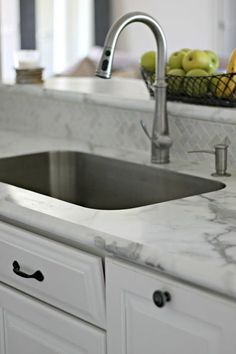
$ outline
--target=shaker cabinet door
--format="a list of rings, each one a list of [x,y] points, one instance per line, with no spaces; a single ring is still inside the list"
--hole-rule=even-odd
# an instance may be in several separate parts
[[[109,354],[174,354],[178,353],[185,354],[235,354],[236,342],[236,305],[230,301],[161,276],[156,273],[110,259],[106,263],[107,295],[107,324],[108,332],[107,337]],[[154,292],[156,296],[156,305],[153,298]]]
[[[105,332],[81,321],[71,316],[49,306],[22,294],[5,286],[0,285],[0,304],[1,308],[0,317],[1,324],[0,341],[0,353],[3,354],[105,354]]]
[[[0,222],[0,281],[49,304],[80,318],[101,328],[105,328],[105,296],[103,267],[101,258],[46,238],[36,234],[2,222]],[[33,274],[38,269],[44,278],[40,281],[34,278],[26,278],[18,275],[21,273]]]

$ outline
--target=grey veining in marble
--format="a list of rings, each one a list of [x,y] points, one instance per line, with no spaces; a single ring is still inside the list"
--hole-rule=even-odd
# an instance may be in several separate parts
[[[26,226],[59,241],[100,254],[112,254],[158,270],[192,283],[236,298],[236,148],[235,144],[236,124],[232,123],[236,110],[229,110],[224,121],[221,117],[225,110],[202,108],[190,112],[190,106],[173,104],[169,107],[171,131],[175,144],[172,150],[172,162],[166,168],[204,177],[210,178],[214,167],[211,155],[189,156],[187,150],[202,148],[206,149],[219,142],[226,137],[231,141],[230,152],[230,170],[232,177],[219,179],[227,185],[225,189],[201,195],[133,209],[113,211],[95,210],[81,207],[1,183],[0,188],[0,214],[3,219],[13,220],[20,225]],[[149,143],[140,128],[139,121],[142,117],[150,126],[152,119],[151,108],[141,110],[137,107],[122,108],[117,104],[96,102],[97,96],[88,97],[84,94],[76,98],[76,93],[48,92],[38,88],[29,92],[27,88],[0,88],[0,157],[50,150],[78,150],[148,164],[149,160]],[[210,121],[213,113],[218,116],[218,120]],[[188,119],[187,114],[193,115]]]
[[[231,296],[236,297],[236,235],[235,231],[236,197],[235,169],[233,175],[230,179],[224,178],[220,179],[228,185],[225,189],[198,196],[132,209],[114,211],[94,210],[81,207],[11,186],[2,183],[0,189],[0,213],[3,219],[14,220],[17,224],[26,225],[31,229],[47,235],[56,240],[100,254],[113,254],[137,263],[152,267],[184,280]],[[1,156],[5,156],[32,152],[42,150],[50,150],[65,149],[91,151],[89,145],[81,145],[74,140],[43,138],[38,137],[36,145],[35,138],[20,133],[6,132],[0,132],[0,146]],[[167,168],[192,174],[209,177],[209,164],[173,161]],[[103,155],[118,157],[117,151],[93,148],[93,152]],[[144,156],[137,154],[123,155],[119,154],[119,158],[143,162]]]
[[[52,83],[47,85],[47,89],[33,87],[33,91],[30,87],[0,86],[0,116],[1,126],[5,129],[20,131],[56,138],[78,139],[87,143],[91,142],[91,146],[101,146],[108,148],[121,149],[137,152],[149,152],[150,144],[139,125],[142,119],[151,130],[154,104],[148,97],[145,86],[138,80],[130,80],[122,86],[123,81],[117,80],[111,81],[107,80],[95,79],[96,85],[93,85],[92,79],[78,79],[72,85],[73,79],[64,80],[56,91],[56,79],[52,79]],[[230,142],[229,155],[230,164],[236,164],[236,144],[233,143],[236,135],[236,109],[187,105],[169,102],[168,109],[170,119],[170,131],[174,141],[171,151],[171,157],[179,159],[186,159],[190,161],[200,161],[204,159],[214,164],[213,157],[206,154],[199,154],[189,155],[188,150],[212,149],[215,144],[220,143],[226,138]],[[135,89],[133,95],[134,99],[130,99],[133,86]],[[69,89],[73,92],[63,92],[62,89]],[[108,86],[108,94],[103,93]],[[101,93],[96,91],[102,86]],[[118,94],[114,95],[117,89]],[[127,94],[127,98],[123,97]]]

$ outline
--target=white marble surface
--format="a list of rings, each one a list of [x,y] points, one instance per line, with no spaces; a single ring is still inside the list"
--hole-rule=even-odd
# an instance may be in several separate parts
[[[93,89],[93,79],[75,79],[75,88],[81,91],[71,92],[57,89],[46,90],[41,87],[18,85],[20,86],[0,86],[0,126],[4,129],[24,132],[56,138],[78,139],[82,142],[89,143],[95,146],[102,146],[107,149],[120,149],[142,153],[150,150],[149,141],[140,127],[140,120],[144,121],[151,132],[152,126],[154,103],[143,96],[137,99],[140,87],[136,89],[136,96],[135,100],[123,97],[124,93],[131,96],[132,88],[144,84],[136,80],[113,80],[115,81],[97,79],[99,84]],[[211,156],[204,154],[187,154],[191,150],[213,150],[215,144],[221,143],[226,139],[230,143],[229,154],[229,164],[236,164],[236,144],[234,144],[236,133],[236,123],[235,109],[223,109],[180,104],[176,103],[169,103],[168,107],[170,131],[174,143],[171,152],[171,156],[176,159],[193,160],[214,160]],[[145,87],[141,87],[147,96]]]
[[[225,189],[198,196],[127,210],[109,211],[88,209],[1,183],[0,188],[0,213],[3,219],[13,220],[21,225],[27,225],[34,230],[39,230],[48,236],[71,245],[103,254],[110,253],[137,263],[150,266],[181,279],[236,298],[236,171],[232,171],[232,177],[219,179],[228,185]],[[0,136],[0,157],[19,155],[34,152],[52,150],[76,150],[90,152],[90,145],[80,144],[76,140],[42,138],[36,138],[29,134],[25,134],[1,131]],[[211,169],[206,164],[172,161],[166,168],[210,178]],[[148,155],[132,154],[123,155],[122,151],[99,148],[94,148],[93,153],[110,156],[143,163],[147,163]]]
[[[48,91],[54,90],[55,91],[70,92],[83,94],[84,99],[91,102],[104,103],[108,105],[153,112],[154,102],[150,98],[147,89],[143,80],[133,79],[113,78],[109,80],[104,80],[94,77],[96,78],[52,78],[46,81],[43,87]],[[185,104],[172,102],[168,102],[168,113],[173,116],[181,117],[218,122],[236,124],[236,109],[203,106],[199,105]]]
[[[144,112],[153,112],[154,106],[154,101],[150,98],[143,80],[133,79],[125,79],[115,77],[109,80],[104,80],[96,77],[80,78],[65,78],[55,77],[47,80],[43,86],[21,85],[4,85],[4,90],[8,86],[9,93],[14,92],[25,92],[33,96],[37,95],[39,96],[59,98],[77,102],[85,102],[95,104],[100,104],[112,107],[116,107],[137,110]],[[236,108],[224,108],[203,106],[199,105],[185,104],[173,102],[168,102],[168,111],[170,116],[177,117],[181,116],[188,119],[192,119],[236,125]]]
[[[229,165],[233,177],[222,179],[227,185],[226,189],[202,195],[129,210],[111,211],[91,210],[27,191],[5,184],[0,183],[0,214],[3,219],[13,220],[20,225],[26,226],[56,240],[100,254],[113,254],[144,265],[159,269],[166,273],[195,284],[236,298],[236,164],[233,155]],[[90,80],[78,90],[75,82],[75,91],[55,87],[47,88],[27,86],[0,86],[0,157],[4,157],[51,150],[72,150],[88,152],[148,164],[149,158],[149,143],[142,131],[139,122],[142,118],[150,127],[152,120],[152,112],[154,103],[140,93],[138,85],[144,85],[135,81],[137,88],[135,98],[127,96],[127,87],[117,81],[111,81],[108,92],[100,92],[102,84],[98,83],[96,90]],[[222,109],[170,103],[168,107],[174,145],[171,151],[172,163],[165,168],[210,178],[214,163],[208,157],[197,160],[186,151],[198,148],[212,148],[211,144],[221,142],[227,134],[231,142],[230,151],[236,155],[234,143],[236,131],[236,109]],[[107,88],[107,81],[102,81]]]

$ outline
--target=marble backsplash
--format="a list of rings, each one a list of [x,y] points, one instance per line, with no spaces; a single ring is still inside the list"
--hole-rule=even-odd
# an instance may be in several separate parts
[[[43,90],[33,90],[29,92],[11,89],[0,89],[0,124],[4,129],[16,131],[23,131],[27,134],[31,134],[56,138],[77,139],[95,146],[133,151],[148,152],[150,148],[150,144],[140,126],[140,120],[144,121],[151,131],[153,115],[150,110],[144,110],[116,107],[95,102],[79,95],[77,100],[68,99],[69,93],[48,94]],[[201,159],[213,160],[212,156],[207,154],[187,154],[191,150],[213,149],[214,144],[221,143],[226,139],[229,144],[229,163],[236,165],[236,110],[235,114],[235,124],[227,122],[219,122],[189,118],[178,110],[178,115],[169,114],[170,131],[174,142],[171,152],[172,159],[203,160]]]
[[[214,150],[214,145],[221,143],[226,143],[229,145],[228,154],[230,163],[236,165],[236,125],[232,124],[228,124],[205,121],[200,121],[196,119],[182,119],[181,117],[177,118],[176,117],[170,120],[170,125],[171,133],[174,138],[174,144],[172,150],[172,152],[176,158],[184,158],[190,160],[196,159],[197,160],[208,159],[212,159],[211,155],[203,153],[193,154],[189,154],[188,151],[195,150]]]

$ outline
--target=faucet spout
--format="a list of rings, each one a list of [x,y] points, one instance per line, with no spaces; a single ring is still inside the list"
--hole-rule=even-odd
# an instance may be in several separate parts
[[[155,38],[157,47],[156,67],[155,84],[154,82],[155,94],[155,106],[151,140],[151,163],[169,163],[169,151],[172,141],[169,135],[169,132],[166,103],[166,92],[167,84],[165,78],[165,68],[167,52],[166,45],[166,41],[164,33],[158,22],[153,17],[141,12],[132,12],[123,16],[114,23],[107,34],[102,55],[96,71],[96,76],[107,79],[111,77],[113,59],[117,41],[121,32],[122,32],[125,27],[134,22],[140,22],[146,24],[152,32]]]

